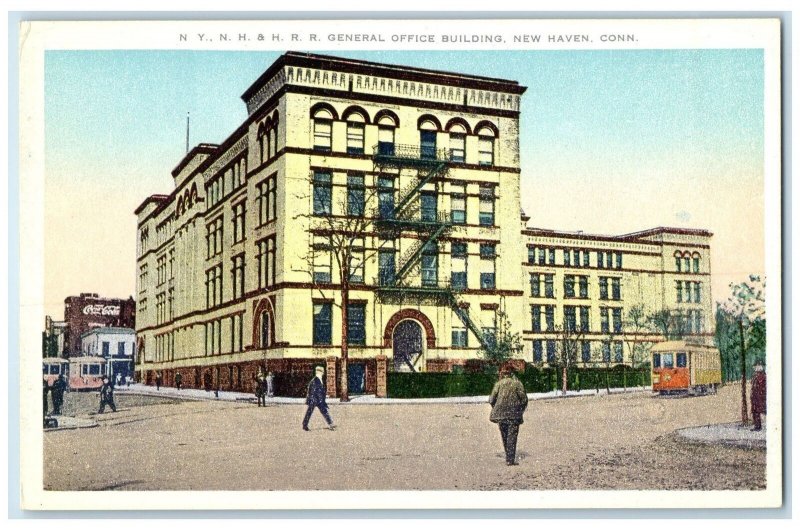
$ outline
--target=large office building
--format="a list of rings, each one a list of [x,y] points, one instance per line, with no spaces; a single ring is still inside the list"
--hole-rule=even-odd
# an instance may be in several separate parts
[[[708,232],[663,228],[619,237],[587,236],[526,228],[520,213],[519,100],[526,88],[513,81],[291,52],[283,55],[242,95],[249,117],[220,145],[198,144],[173,169],[174,191],[146,199],[138,208],[137,373],[146,382],[160,371],[166,385],[180,372],[184,385],[246,390],[261,367],[278,373],[276,384],[289,393],[294,381],[307,378],[314,364],[327,364],[331,392],[343,339],[349,346],[348,378],[351,392],[384,392],[386,371],[443,371],[481,357],[481,350],[502,318],[526,340],[520,359],[546,363],[556,320],[573,318],[593,332],[581,335],[601,357],[607,347],[614,354],[618,338],[600,329],[617,329],[617,308],[633,307],[640,298],[650,310],[683,310],[683,292],[696,297],[685,306],[697,312],[697,330],[710,330]],[[342,337],[342,297],[347,292],[348,336]],[[674,272],[672,250],[689,260]]]

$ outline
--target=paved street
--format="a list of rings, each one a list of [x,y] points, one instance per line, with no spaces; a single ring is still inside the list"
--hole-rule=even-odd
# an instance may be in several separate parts
[[[117,393],[118,412],[96,416],[97,393],[68,393],[65,413],[98,419],[99,427],[44,433],[46,490],[218,490],[389,489],[755,489],[764,488],[765,450],[689,444],[672,435],[677,428],[736,421],[739,413],[737,386],[727,386],[714,396],[690,398],[659,398],[644,392],[531,401],[517,444],[520,466],[505,467],[498,428],[488,421],[489,404],[464,403],[361,405],[333,405],[330,410],[339,429],[329,432],[316,411],[308,433],[299,428],[305,406],[298,404],[274,404],[262,409],[250,403],[230,401],[185,401]]]

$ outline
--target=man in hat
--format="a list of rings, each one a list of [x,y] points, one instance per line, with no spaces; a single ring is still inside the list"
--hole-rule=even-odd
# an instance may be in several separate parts
[[[489,401],[492,407],[490,421],[498,423],[506,457],[506,464],[510,466],[517,465],[516,458],[516,446],[519,429],[519,425],[523,423],[523,415],[528,403],[527,395],[522,384],[515,376],[509,365],[504,365],[500,371],[500,378],[493,388]]]
[[[52,386],[53,415],[61,415],[61,412],[64,400],[64,394],[67,388],[67,383],[62,373],[54,382]]]
[[[102,378],[103,384],[100,390],[100,407],[98,413],[99,414],[103,413],[106,405],[110,406],[113,412],[116,412],[116,407],[114,402],[113,393],[114,388],[109,379],[105,374]]]
[[[334,430],[335,426],[329,414],[326,399],[326,390],[323,378],[324,370],[323,366],[317,366],[315,370],[315,376],[311,381],[308,386],[306,404],[307,402],[307,410],[302,423],[303,430],[309,431],[308,424],[311,416],[315,408],[319,408],[320,412],[323,416],[328,425],[328,430]]]
[[[766,414],[766,376],[763,365],[759,360],[754,363],[754,371],[751,383],[751,410],[754,424],[753,431],[760,431],[762,428],[761,414]]]

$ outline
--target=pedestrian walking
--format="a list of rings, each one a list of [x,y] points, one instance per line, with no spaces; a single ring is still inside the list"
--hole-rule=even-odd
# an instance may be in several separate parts
[[[50,387],[46,379],[43,379],[43,415],[47,417],[49,409],[48,404],[48,394],[50,391]]]
[[[510,466],[517,465],[516,458],[516,446],[519,429],[519,425],[523,423],[523,415],[528,403],[528,399],[522,384],[515,376],[511,368],[506,365],[500,369],[500,378],[493,388],[489,401],[492,407],[490,421],[498,424],[501,435],[506,458],[506,464]]]
[[[256,377],[255,394],[257,398],[258,406],[266,406],[266,384],[264,372],[260,372]]]
[[[121,373],[117,373],[115,377],[115,385],[118,386],[120,385],[122,381],[122,377]]]
[[[51,392],[53,404],[53,415],[61,415],[64,398],[64,394],[67,388],[67,383],[62,373],[53,383]]]
[[[160,387],[162,383],[162,375],[160,371],[155,374],[155,382],[158,392],[160,389]]]
[[[754,424],[753,431],[760,431],[762,428],[761,414],[766,414],[766,387],[767,383],[763,365],[759,360],[754,365],[754,371],[751,383],[751,410]]]
[[[129,388],[133,380],[133,378],[131,375],[127,375],[126,378],[126,383],[128,388]]]
[[[110,381],[108,377],[104,375],[102,379],[103,384],[100,390],[100,407],[98,413],[99,414],[103,413],[106,405],[110,406],[113,412],[116,412],[116,408],[113,395],[114,388]]]
[[[175,385],[177,390],[180,391],[182,386],[182,377],[181,373],[177,373],[175,376],[174,381],[175,379]]]
[[[318,365],[315,370],[315,374],[308,386],[306,402],[307,406],[307,410],[302,423],[303,430],[309,431],[308,424],[314,409],[317,407],[328,425],[328,430],[334,430],[335,426],[329,414],[326,399],[326,388],[323,380],[324,368]]]
[[[274,397],[274,377],[272,372],[271,371],[267,373],[266,381],[266,385],[267,397],[271,398]]]

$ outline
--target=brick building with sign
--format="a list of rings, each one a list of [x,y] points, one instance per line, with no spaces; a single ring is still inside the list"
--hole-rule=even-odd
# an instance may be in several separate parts
[[[65,299],[64,320],[65,325],[64,338],[64,350],[63,355],[66,357],[80,355],[82,350],[81,336],[92,329],[102,327],[135,328],[136,322],[136,304],[132,296],[126,299],[100,297],[97,293],[82,293],[78,296],[70,296]]]

